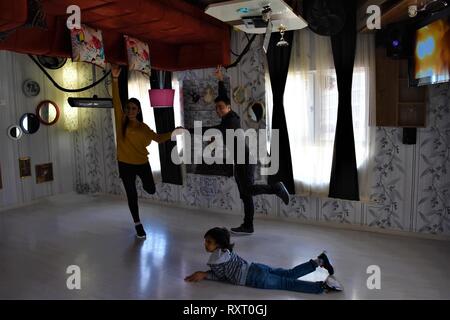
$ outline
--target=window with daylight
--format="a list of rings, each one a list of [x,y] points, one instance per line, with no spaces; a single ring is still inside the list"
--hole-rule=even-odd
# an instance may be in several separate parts
[[[302,30],[295,33],[284,97],[284,105],[290,144],[294,179],[297,194],[326,197],[328,193],[333,154],[334,139],[337,119],[338,99],[337,79],[334,67],[330,38],[317,35],[309,30]],[[369,163],[371,152],[373,133],[373,128],[369,127],[370,110],[375,98],[375,68],[374,39],[372,35],[358,35],[357,46],[352,88],[352,113],[361,200],[367,200],[369,191]],[[267,90],[270,91],[270,83],[266,82]]]

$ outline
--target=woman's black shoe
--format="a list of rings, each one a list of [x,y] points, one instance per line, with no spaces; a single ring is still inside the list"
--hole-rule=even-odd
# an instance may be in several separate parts
[[[135,228],[137,233],[136,236],[141,239],[147,238],[146,237],[146,233],[144,229],[142,224],[138,224],[140,225],[136,225]]]

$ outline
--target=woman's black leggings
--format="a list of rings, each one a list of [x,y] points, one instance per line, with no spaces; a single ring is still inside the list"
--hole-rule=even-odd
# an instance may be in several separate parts
[[[139,214],[138,199],[136,184],[136,176],[139,176],[143,184],[143,188],[146,192],[150,194],[154,194],[156,190],[150,165],[147,161],[147,164],[137,165],[125,163],[118,161],[119,175],[124,185],[128,201],[128,205],[134,221],[135,223],[140,222]]]

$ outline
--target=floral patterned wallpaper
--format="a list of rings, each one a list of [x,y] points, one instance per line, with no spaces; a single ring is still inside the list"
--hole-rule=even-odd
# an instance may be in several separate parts
[[[335,224],[354,225],[450,236],[450,84],[443,84],[429,87],[428,128],[418,129],[416,145],[402,145],[402,130],[397,128],[378,127],[376,131],[376,154],[374,161],[370,202],[358,202],[324,198],[312,198],[292,196],[290,204],[286,206],[274,196],[255,196],[255,207],[256,215],[261,215],[302,220],[330,222]],[[118,178],[115,158],[114,135],[111,114],[98,110],[93,110],[81,115],[82,129],[75,134],[77,162],[77,191],[82,192],[103,192],[115,194],[123,193],[122,186]],[[157,201],[233,213],[240,216],[236,223],[240,223],[243,207],[233,178],[187,174],[183,186],[157,183],[157,193],[149,196],[139,187],[141,197]],[[242,85],[246,91],[246,101],[240,104],[232,100],[232,107],[241,117],[243,127],[264,128],[266,124],[256,124],[250,121],[246,113],[246,107],[250,101],[265,101],[264,56],[262,49],[261,39],[257,38],[251,48],[238,67],[228,70],[227,75],[231,80],[231,90]],[[177,80],[213,79],[213,69],[177,72]],[[234,52],[241,52],[247,41],[242,33],[232,33],[232,47]],[[264,183],[263,177],[258,177],[257,182]]]
[[[112,109],[85,109],[79,108],[77,114],[77,119],[78,127],[73,132],[74,153],[76,170],[75,179],[75,190],[79,193],[100,193],[121,194],[122,191],[117,169],[116,152]],[[86,63],[71,63],[70,60],[64,68],[74,69],[78,76],[72,81],[67,82],[65,87],[72,88],[80,88],[91,84],[103,75],[102,69]],[[109,81],[105,81],[97,86],[79,94],[70,93],[70,96],[92,96],[95,94],[101,97],[110,97]]]
[[[405,197],[399,184],[406,179],[406,171],[404,167],[404,159],[400,159],[400,153],[405,151],[401,149],[401,130],[394,128],[377,128],[376,136],[377,144],[377,155],[374,160],[375,164],[375,168],[373,172],[375,184],[371,196],[371,201],[378,203],[369,207],[368,212],[369,226],[376,226],[382,228],[397,228],[403,230],[404,227],[401,221],[401,203]]]
[[[417,156],[419,164],[417,167],[417,174],[419,178],[418,187],[418,195],[415,199],[417,208],[417,214],[415,217],[416,231],[436,234],[450,232],[450,92],[449,85],[436,86],[431,88],[429,118],[429,127],[421,131],[420,137],[418,145]]]

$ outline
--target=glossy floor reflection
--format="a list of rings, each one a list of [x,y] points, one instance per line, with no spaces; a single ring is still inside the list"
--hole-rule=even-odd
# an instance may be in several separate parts
[[[234,238],[236,252],[248,260],[283,267],[293,266],[316,256],[321,250],[326,249],[335,266],[337,276],[345,287],[344,293],[334,294],[312,295],[292,292],[255,289],[209,281],[193,284],[184,282],[183,278],[193,271],[205,269],[208,256],[203,247],[203,234],[209,228],[215,226],[234,226],[240,223],[241,216],[169,207],[141,202],[141,213],[148,235],[147,241],[135,240],[132,222],[125,201],[107,196],[64,195],[43,200],[29,207],[0,212],[0,299],[450,299],[450,277],[448,273],[450,262],[450,243],[446,241],[437,241],[311,226],[280,221],[256,220],[256,234],[251,236]],[[65,271],[70,264],[81,267],[81,290],[68,290],[66,284],[69,275]],[[369,290],[366,284],[368,276],[366,268],[370,265],[378,265],[381,270],[381,290]],[[321,280],[327,275],[323,269],[305,278],[311,280]]]

